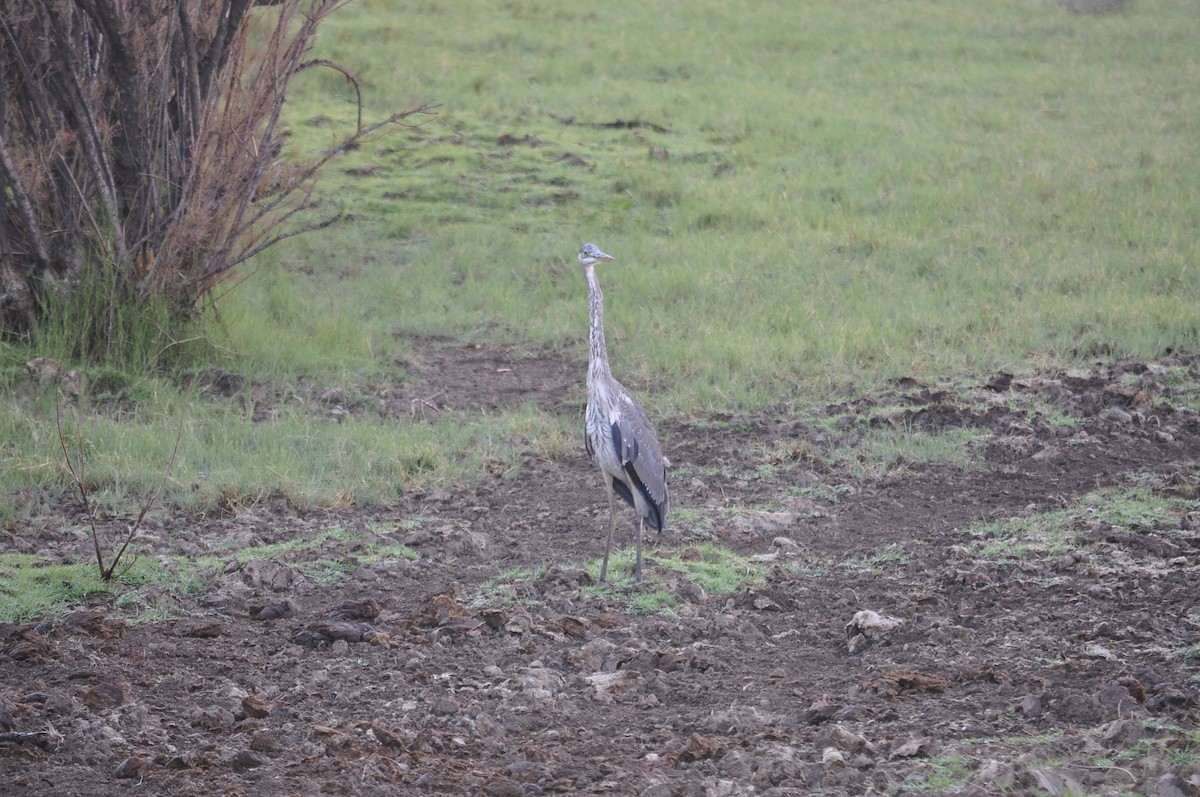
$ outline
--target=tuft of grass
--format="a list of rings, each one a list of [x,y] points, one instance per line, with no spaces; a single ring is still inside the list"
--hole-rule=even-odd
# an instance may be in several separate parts
[[[894,567],[907,565],[911,561],[911,557],[899,544],[891,543],[882,549],[864,556],[847,559],[842,565],[848,569],[870,573],[886,573]]]
[[[23,622],[35,618],[59,613],[66,607],[83,604],[92,596],[110,594],[117,586],[102,581],[93,562],[88,561],[66,564],[44,562],[34,555],[5,553],[0,556],[0,606],[4,606],[3,622]]]
[[[683,578],[696,583],[708,593],[718,595],[731,594],[763,582],[763,566],[747,557],[714,543],[701,543],[686,548],[671,556],[665,557],[659,556],[655,559],[663,566],[679,572]]]
[[[25,622],[39,618],[58,616],[93,599],[101,598],[129,604],[148,586],[158,586],[176,594],[194,594],[203,582],[199,567],[189,565],[182,571],[173,567],[163,567],[155,558],[142,556],[132,558],[125,569],[119,569],[114,580],[106,582],[100,578],[94,560],[83,558],[75,562],[52,562],[31,554],[0,553],[0,622]]]
[[[654,589],[646,591],[637,591],[627,596],[626,603],[630,611],[639,614],[656,614],[674,616],[674,607],[680,603],[678,599],[671,591],[664,589]]]
[[[138,297],[125,287],[126,280],[116,276],[117,265],[105,255],[89,255],[79,270],[77,285],[65,286],[45,284],[41,295],[42,307],[32,336],[39,355],[63,362],[104,362],[113,372],[135,374],[181,362],[199,353],[197,329],[172,313],[164,297]]]
[[[963,427],[932,433],[902,425],[867,429],[856,445],[835,447],[828,455],[828,459],[853,478],[863,480],[880,478],[895,470],[929,463],[948,463],[964,471],[974,466],[978,461],[975,455],[979,443],[985,439],[987,434],[984,430],[973,427]]]
[[[1186,514],[1200,507],[1200,501],[1156,493],[1148,487],[1136,485],[1093,492],[1085,496],[1073,507],[973,526],[964,531],[972,540],[967,547],[981,557],[1006,561],[1061,554],[1076,546],[1086,546],[1092,542],[1095,530],[1101,529],[1130,531],[1179,528],[1179,523]]]
[[[632,577],[636,554],[631,547],[614,550],[609,558],[608,583],[598,584],[601,557],[583,564],[595,583],[584,591],[614,599],[635,613],[654,614],[669,614],[679,601],[671,587],[673,581],[692,581],[708,593],[718,595],[731,594],[764,582],[764,565],[709,541],[676,549],[661,545],[650,551],[644,550],[643,583],[637,586]],[[485,581],[474,602],[493,600],[510,601],[514,585],[541,578],[546,568],[514,568]]]
[[[710,541],[675,549],[660,546],[650,553],[644,551],[643,574],[644,582],[635,586],[631,576],[635,563],[635,552],[630,548],[614,551],[609,559],[609,583],[588,588],[596,592],[617,598],[635,611],[650,613],[665,612],[679,602],[672,591],[666,588],[665,579],[669,578],[696,583],[707,593],[718,595],[732,594],[764,581],[764,565]],[[598,581],[601,559],[596,559],[585,565],[594,580]]]

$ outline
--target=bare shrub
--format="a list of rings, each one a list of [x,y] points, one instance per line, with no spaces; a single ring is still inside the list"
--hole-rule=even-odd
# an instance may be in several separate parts
[[[7,0],[0,28],[0,332],[32,336],[53,302],[47,296],[87,291],[91,303],[83,316],[95,326],[84,333],[77,356],[106,356],[121,308],[153,303],[173,321],[190,319],[200,299],[242,262],[287,237],[329,225],[337,214],[316,215],[314,176],[330,160],[376,130],[430,111],[428,106],[415,107],[370,124],[359,123],[338,145],[305,164],[281,161],[281,115],[290,84],[301,71],[316,66],[340,70],[358,91],[351,73],[330,62],[308,59],[319,25],[345,0]]]

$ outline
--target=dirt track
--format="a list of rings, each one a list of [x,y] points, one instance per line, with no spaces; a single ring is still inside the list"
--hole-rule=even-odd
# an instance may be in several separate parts
[[[416,496],[403,506],[296,515],[280,500],[231,518],[176,517],[154,530],[160,554],[300,539],[340,527],[354,534],[270,559],[231,565],[194,598],[149,594],[143,606],[84,608],[59,623],[0,628],[0,706],[15,732],[45,732],[46,746],[0,743],[0,792],[27,795],[579,794],[702,795],[767,794],[1200,794],[1200,601],[1199,414],[1193,410],[1197,364],[1178,359],[1165,364],[1120,363],[1085,374],[990,380],[952,393],[913,384],[808,416],[769,414],[660,423],[659,432],[672,463],[674,522],[661,550],[695,555],[706,538],[755,559],[765,578],[733,595],[711,595],[649,556],[646,591],[667,590],[678,602],[668,615],[630,612],[629,585],[597,592],[578,563],[598,556],[607,513],[598,478],[584,456],[525,463],[518,476]],[[463,411],[535,400],[572,414],[580,363],[476,349],[446,349],[407,395],[392,397],[398,415]],[[894,462],[875,479],[853,479],[830,456],[881,424],[931,431],[973,426],[988,432],[974,468]],[[1122,486],[1185,500],[1151,524],[1122,525],[1090,514],[1084,496]],[[997,553],[985,525],[1062,509],[1061,543]],[[49,516],[0,540],[25,550],[66,551]],[[420,559],[357,561],[355,551],[384,543],[407,544]],[[302,565],[332,554],[349,564],[334,583],[318,583]],[[168,611],[178,619],[132,625],[121,619],[148,607]],[[449,407],[438,396],[463,394],[466,385],[478,392]],[[540,578],[496,577],[548,565]]]

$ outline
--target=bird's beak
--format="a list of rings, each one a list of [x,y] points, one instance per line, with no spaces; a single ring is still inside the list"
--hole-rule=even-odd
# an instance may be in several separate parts
[[[615,258],[605,253],[598,251],[595,257],[597,261],[604,262],[614,262]]]

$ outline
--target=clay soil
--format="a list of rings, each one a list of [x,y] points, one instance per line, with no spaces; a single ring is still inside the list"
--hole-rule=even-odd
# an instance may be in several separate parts
[[[1196,378],[1196,364],[1179,358],[1161,363],[1106,363],[1087,373],[1049,373],[1020,380],[995,374],[952,390],[911,383],[824,409],[660,421],[659,433],[672,464],[672,513],[668,534],[648,547],[646,584],[634,586],[623,558],[614,584],[601,590],[581,565],[598,559],[608,515],[598,475],[583,454],[525,461],[519,470],[412,496],[401,504],[300,513],[281,497],[246,511],[208,518],[160,511],[142,543],[143,556],[164,556],[338,536],[251,562],[232,557],[193,594],[145,591],[133,602],[96,602],[63,617],[0,630],[0,793],[17,795],[624,794],[642,795],[973,794],[1200,794],[1200,584],[1199,417],[1164,371]],[[389,412],[398,424],[534,401],[553,412],[580,413],[582,364],[568,357],[449,346],[429,352],[403,387],[368,401],[338,404],[341,413]],[[881,428],[932,433],[981,429],[968,463],[873,462],[864,442]],[[709,591],[665,562],[666,554],[699,557],[710,542],[744,555],[755,578],[726,593]],[[4,548],[78,556],[57,530],[80,522],[77,508],[63,505],[0,535]],[[1090,514],[1087,496],[1135,487],[1174,500],[1152,523]],[[1054,512],[1058,543],[1005,544],[1001,529]],[[661,611],[638,610],[637,597],[664,596]],[[418,558],[367,556],[404,545]],[[619,536],[628,543],[630,513],[624,513]]]

